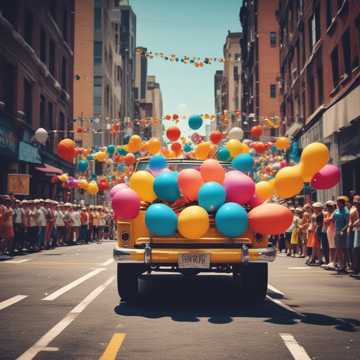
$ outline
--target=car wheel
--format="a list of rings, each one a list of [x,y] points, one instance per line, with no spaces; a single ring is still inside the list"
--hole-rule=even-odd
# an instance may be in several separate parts
[[[138,293],[138,276],[142,274],[145,270],[145,267],[143,265],[127,263],[117,263],[117,279],[118,291],[120,298],[124,301],[131,302],[137,299]]]

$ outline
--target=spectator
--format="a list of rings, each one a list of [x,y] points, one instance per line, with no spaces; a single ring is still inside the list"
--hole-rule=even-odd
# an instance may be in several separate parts
[[[81,227],[80,228],[80,241],[87,243],[88,243],[88,239],[89,223],[89,215],[87,210],[86,207],[82,207],[80,214]]]
[[[56,238],[56,246],[63,245],[65,241],[65,228],[64,217],[64,213],[63,209],[64,209],[63,203],[58,203],[56,207],[55,214],[55,218]]]
[[[73,236],[73,241],[78,242],[79,242],[80,238],[80,228],[81,224],[80,213],[80,206],[78,205],[73,205],[72,208],[72,214],[71,212],[72,218]]]
[[[349,221],[346,234],[347,238],[346,247],[346,255],[347,271],[349,271],[353,270],[353,264],[352,266],[354,255],[354,224],[359,217],[359,212],[358,214],[357,207],[353,204],[353,200],[357,199],[355,194],[353,194],[350,199],[349,202],[351,205],[349,209]]]
[[[39,234],[38,232],[38,245],[39,249],[40,249],[44,248],[45,242],[45,236],[46,228],[47,224],[46,217],[47,212],[44,206],[45,204],[44,200],[42,199],[38,199],[36,200],[35,201],[36,209],[35,214],[36,218],[36,222],[38,227]]]
[[[353,199],[353,204],[356,208],[357,212],[357,218],[352,225],[353,227],[354,235],[354,239],[353,258],[352,269],[355,274],[358,274],[360,271],[360,215],[360,197],[359,195],[355,195]]]
[[[73,223],[71,203],[65,203],[64,208],[64,216],[63,218],[65,226],[65,237],[64,242],[68,245],[72,245],[73,243],[73,236],[72,223]]]
[[[17,251],[22,252],[23,247],[24,243],[24,227],[23,222],[24,212],[23,203],[18,200],[16,200],[14,210],[14,231],[15,235],[14,240],[14,249]]]
[[[44,245],[45,249],[49,249],[53,245],[51,240],[53,235],[53,230],[55,222],[55,217],[54,204],[52,200],[48,199],[45,200],[46,208],[46,214],[47,225],[45,231],[45,238]]]
[[[329,262],[328,264],[324,264],[324,267],[329,270],[334,270],[335,268],[335,232],[336,234],[335,228],[335,224],[333,216],[336,208],[336,204],[334,201],[330,200],[326,202],[326,205],[324,213],[324,223],[328,242],[329,252]]]
[[[292,254],[290,254],[294,257],[298,254],[299,246],[299,237],[300,227],[299,227],[301,220],[302,210],[301,208],[297,208],[293,211],[295,212],[293,220],[293,224],[291,236],[291,250]]]

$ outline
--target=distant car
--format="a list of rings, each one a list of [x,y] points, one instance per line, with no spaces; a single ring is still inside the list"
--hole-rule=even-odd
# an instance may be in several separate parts
[[[134,300],[138,294],[138,278],[143,272],[160,271],[170,271],[179,272],[187,276],[194,276],[201,272],[218,272],[233,273],[234,277],[240,280],[244,296],[250,301],[258,303],[264,301],[266,295],[268,282],[268,262],[274,261],[276,253],[275,249],[269,244],[268,237],[253,233],[250,229],[240,237],[232,238],[225,237],[216,230],[213,220],[210,216],[210,227],[206,235],[201,238],[194,240],[184,238],[179,233],[171,237],[164,237],[150,236],[145,223],[145,208],[142,208],[138,217],[130,221],[117,221],[117,243],[114,249],[114,258],[117,262],[118,295],[125,301]],[[168,159],[168,165],[171,170],[180,171],[186,168],[199,168],[203,161],[184,159]],[[135,170],[145,170],[148,166],[148,159],[142,159],[137,162]],[[221,162],[228,171],[232,165],[228,162]]]

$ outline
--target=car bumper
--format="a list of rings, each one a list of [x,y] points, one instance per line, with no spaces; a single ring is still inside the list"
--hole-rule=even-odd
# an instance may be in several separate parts
[[[273,247],[263,248],[253,248],[233,249],[203,248],[205,249],[175,249],[177,248],[166,249],[152,248],[142,249],[118,247],[116,246],[113,251],[113,255],[116,262],[121,263],[135,263],[151,265],[160,265],[164,264],[169,265],[178,265],[178,257],[180,254],[195,253],[205,253],[210,254],[210,261],[211,265],[230,264],[240,264],[246,262],[271,262],[275,260],[276,255],[276,251]]]

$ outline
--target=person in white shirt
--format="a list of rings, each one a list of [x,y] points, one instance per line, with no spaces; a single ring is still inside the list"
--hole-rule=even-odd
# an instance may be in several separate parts
[[[75,242],[78,242],[79,240],[79,236],[81,223],[80,214],[80,206],[78,205],[73,205],[73,210],[71,214],[73,222],[73,233],[75,238]]]
[[[24,242],[24,232],[23,219],[23,215],[24,211],[22,202],[18,200],[16,200],[14,211],[14,230],[15,234],[14,241],[14,249],[21,252],[23,248]]]
[[[39,199],[35,201],[36,207],[36,213],[35,211],[36,217],[36,222],[39,229],[38,237],[39,245],[40,248],[43,248],[45,239],[45,234],[47,223],[46,217],[47,213],[47,212],[44,206],[45,204],[44,200],[40,199],[39,201]]]
[[[64,208],[62,203],[58,204],[56,209],[55,212],[55,221],[56,237],[56,241],[55,246],[62,245],[64,241],[65,235],[64,211],[63,210]]]

